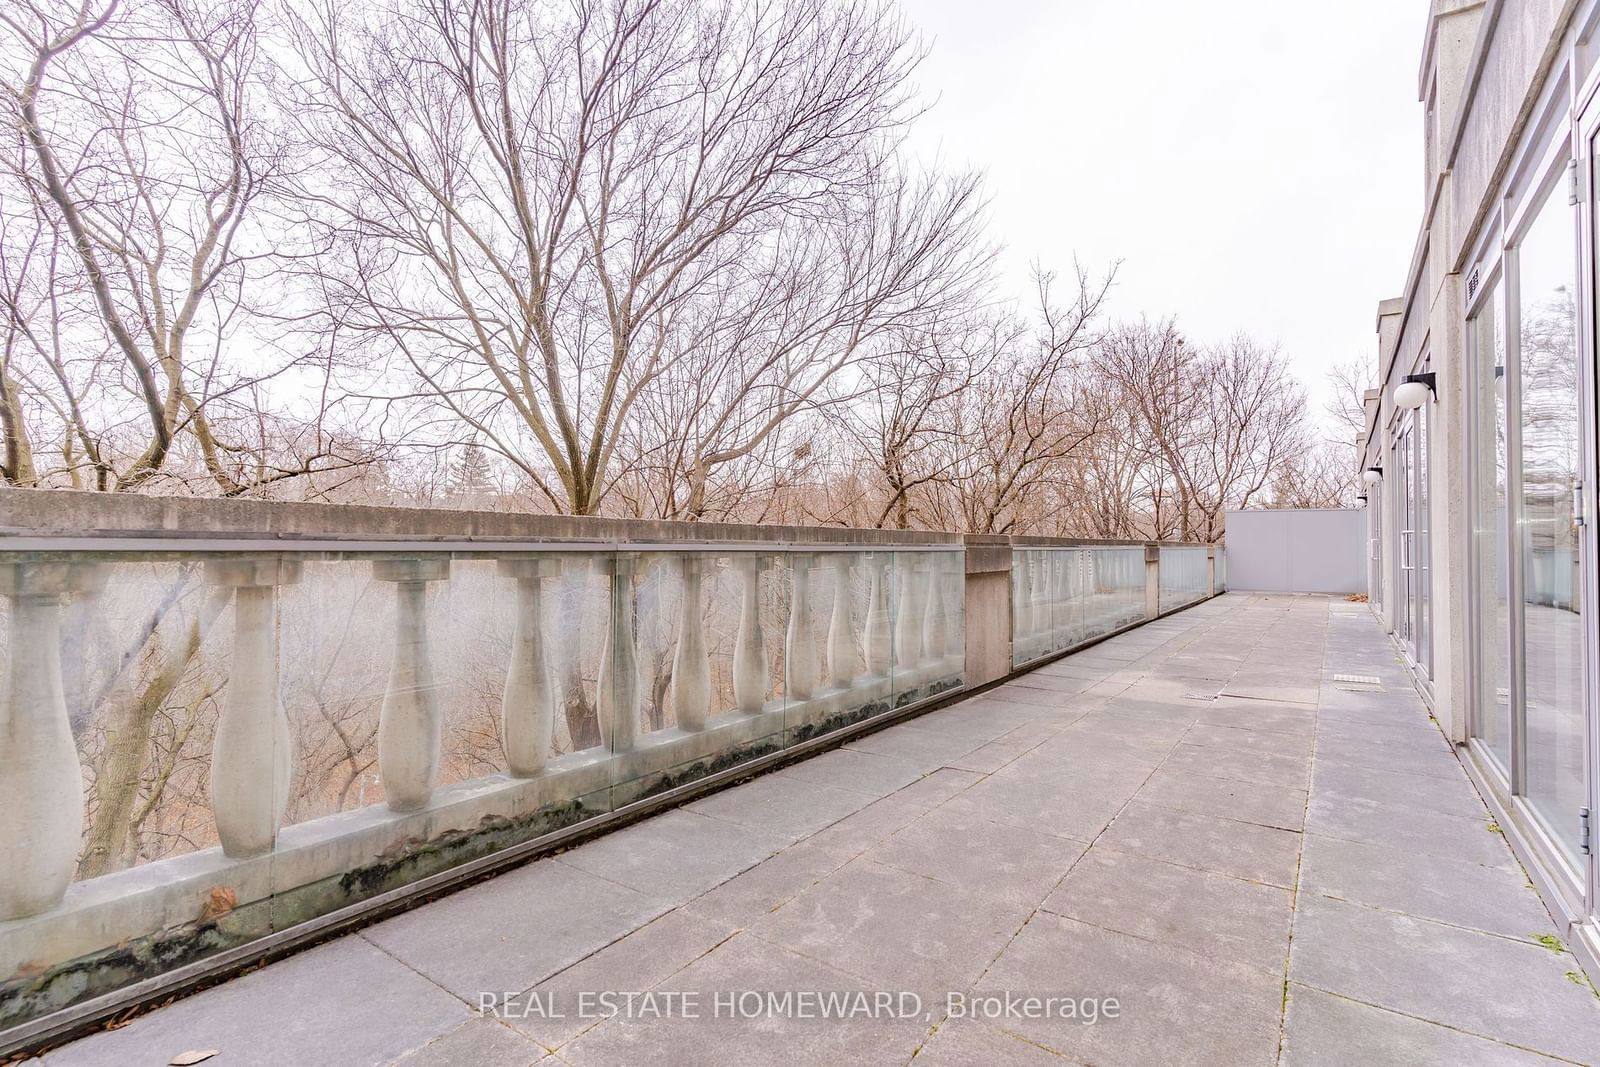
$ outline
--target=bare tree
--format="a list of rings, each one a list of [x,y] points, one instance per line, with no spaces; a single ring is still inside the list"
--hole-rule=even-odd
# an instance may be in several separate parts
[[[918,309],[948,301],[971,279],[978,204],[974,177],[910,179],[894,166],[897,137],[913,115],[907,80],[920,55],[898,17],[876,1],[795,0],[755,6],[705,0],[581,0],[565,10],[534,0],[490,0],[472,5],[424,4],[400,18],[325,5],[300,20],[297,39],[313,75],[303,106],[315,135],[339,169],[331,198],[341,213],[346,266],[328,277],[329,297],[347,327],[381,352],[397,354],[416,385],[400,394],[426,399],[507,459],[557,510],[593,514],[633,462],[671,479],[655,510],[676,517],[702,517],[716,468],[756,454],[884,331]],[[675,432],[652,441],[629,421],[648,403]]]

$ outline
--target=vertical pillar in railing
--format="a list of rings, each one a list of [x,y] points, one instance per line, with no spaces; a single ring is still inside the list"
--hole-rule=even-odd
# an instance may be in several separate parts
[[[640,699],[634,619],[632,579],[637,566],[636,553],[616,553],[602,556],[593,561],[596,571],[609,577],[609,621],[597,679],[598,713],[603,743],[614,752],[628,752],[635,747],[639,731]]]
[[[818,676],[818,647],[812,623],[810,588],[810,576],[813,560],[809,554],[797,553],[790,555],[791,596],[789,617],[785,645],[786,692],[793,700],[808,700],[814,695]]]
[[[1148,543],[1145,547],[1145,616],[1151,620],[1160,614],[1160,546]]]
[[[698,555],[684,555],[679,558],[682,593],[677,645],[672,671],[673,708],[677,724],[683,730],[702,730],[705,726],[711,700],[711,683],[709,657],[707,651],[703,605],[703,579],[706,559]]]
[[[1062,648],[1068,639],[1069,600],[1068,583],[1068,564],[1073,554],[1068,550],[1056,549],[1050,551],[1052,588],[1051,609],[1052,650]]]
[[[764,560],[757,553],[746,553],[735,557],[742,581],[740,618],[735,643],[732,675],[735,703],[741,712],[752,714],[762,711],[766,701],[768,682],[768,669],[760,618],[760,587]]]
[[[943,584],[943,570],[941,558],[936,554],[928,554],[924,563],[926,591],[922,631],[922,656],[929,662],[935,664],[942,662],[947,652],[947,622]]]
[[[82,777],[66,706],[61,663],[61,604],[65,595],[98,591],[103,573],[92,565],[60,563],[14,563],[0,565],[0,593],[10,600],[10,642],[5,689],[0,695],[0,857],[0,920],[22,918],[59,905],[71,881],[83,835]]]
[[[893,557],[887,550],[869,554],[866,559],[869,572],[869,595],[865,630],[866,662],[868,673],[876,677],[887,678],[892,670],[893,643],[890,608],[889,570]]]
[[[516,617],[502,702],[502,737],[510,775],[519,778],[535,777],[545,770],[551,748],[556,702],[542,628],[543,579],[560,575],[560,561],[547,557],[526,557],[500,560],[496,571],[503,577],[516,579]]]
[[[373,578],[395,584],[395,640],[389,680],[380,710],[378,737],[379,770],[388,806],[399,813],[426,807],[437,781],[442,745],[442,718],[434,675],[427,614],[427,584],[449,579],[450,559],[441,557],[379,560],[373,563]]]
[[[1014,641],[1021,651],[1021,661],[1031,657],[1031,645],[1033,618],[1033,582],[1031,552],[1013,549],[1013,564],[1016,571],[1016,602],[1014,614],[1016,619]]]
[[[1206,549],[1206,595],[1210,596],[1216,594],[1216,545],[1208,545]]]
[[[239,859],[271,852],[286,809],[291,775],[290,738],[287,717],[281,702],[277,614],[277,588],[300,581],[301,563],[275,556],[259,559],[232,559],[206,562],[205,574],[208,584],[233,589],[234,639],[227,687],[216,724],[210,778],[212,805],[220,844],[226,856]]]
[[[851,576],[852,554],[839,552],[833,554],[831,561],[833,572],[833,598],[828,635],[828,661],[831,685],[840,689],[850,688],[854,677],[856,656],[851,613]]]
[[[895,662],[898,667],[909,669],[917,666],[922,657],[922,629],[924,605],[923,584],[923,561],[920,553],[899,553],[899,596],[895,621]]]

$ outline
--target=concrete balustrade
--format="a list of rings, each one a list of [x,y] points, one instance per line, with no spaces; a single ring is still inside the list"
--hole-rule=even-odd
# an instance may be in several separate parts
[[[810,576],[815,557],[802,553],[791,556],[791,597],[785,643],[785,673],[787,698],[791,700],[808,700],[814,694],[819,676],[817,643],[812,621]]]
[[[427,596],[429,583],[449,579],[450,559],[430,558],[374,560],[373,579],[394,584],[394,643],[389,677],[380,711],[378,733],[378,761],[387,805],[396,812],[414,811],[427,805],[437,782],[441,757],[442,723],[428,623]]]
[[[277,605],[278,589],[300,581],[301,562],[273,556],[258,559],[229,559],[207,562],[204,573],[208,584],[233,590],[234,637],[228,687],[221,702],[213,745],[210,791],[219,840],[225,855],[240,858],[266,854],[274,847],[287,804],[293,762],[287,715],[281,702]]]
[[[878,531],[692,527],[543,518],[415,513],[235,502],[105,501],[104,528],[148,531],[140,538],[71,547],[84,563],[33,561],[67,534],[56,524],[73,521],[77,494],[12,493],[24,502],[0,568],[10,633],[0,753],[0,844],[9,860],[1,880],[0,973],[89,967],[68,998],[104,994],[123,979],[83,962],[119,943],[135,954],[194,937],[198,953],[235,943],[208,930],[219,886],[236,902],[228,930],[270,929],[312,918],[522,842],[529,842],[773,758],[786,746],[854,731],[885,715],[1000,679],[1022,664],[1153,616],[1145,602],[1159,598],[1159,551],[1146,547]],[[118,568],[147,558],[204,560],[207,585],[232,590],[232,638],[214,734],[209,788],[219,845],[72,884],[83,827],[82,783],[61,680],[62,601],[93,592]],[[285,588],[306,588],[305,556],[339,567],[370,566],[371,579],[390,587],[389,671],[377,715],[376,757],[384,801],[284,826],[294,758],[282,676],[298,667],[279,648]],[[470,572],[504,589],[507,629],[498,717],[504,772],[440,786],[448,692],[438,682],[436,661],[460,669],[436,643],[429,603],[445,588],[459,591]],[[573,744],[558,728],[590,691],[601,743]],[[215,538],[170,548],[173,528],[210,508]],[[767,644],[783,628],[783,699],[773,700]],[[0,1027],[39,1008],[0,996]],[[664,701],[647,729],[644,699]]]
[[[499,560],[496,572],[516,581],[516,617],[502,701],[501,726],[508,771],[515,778],[535,777],[545,769],[550,753],[556,709],[556,691],[549,664],[543,632],[543,579],[560,576],[560,561],[549,557]]]
[[[741,599],[732,670],[733,690],[737,709],[747,714],[761,713],[766,703],[768,686],[768,664],[760,619],[761,597],[761,581],[765,560],[759,555],[751,553],[737,557],[736,564],[741,577]]]
[[[58,905],[72,880],[83,831],[84,808],[80,767],[67,712],[61,666],[61,611],[64,597],[94,593],[105,578],[100,567],[59,562],[0,564],[0,594],[7,598],[10,616],[8,660],[0,716],[0,856],[0,919],[22,919]]]

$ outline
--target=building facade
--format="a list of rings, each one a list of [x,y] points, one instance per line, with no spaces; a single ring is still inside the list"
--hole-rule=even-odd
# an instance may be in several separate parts
[[[1370,602],[1492,808],[1495,830],[1505,832],[1575,951],[1598,974],[1597,865],[1590,828],[1597,806],[1600,718],[1597,714],[1595,483],[1597,205],[1600,183],[1600,0],[1432,0],[1418,84],[1425,117],[1425,208],[1403,295],[1378,304],[1379,387],[1366,395],[1366,424],[1361,439]]]

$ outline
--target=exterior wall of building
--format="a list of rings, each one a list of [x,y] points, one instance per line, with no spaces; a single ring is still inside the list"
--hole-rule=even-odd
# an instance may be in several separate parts
[[[1600,718],[1596,712],[1593,508],[1582,499],[1594,476],[1596,138],[1600,135],[1600,0],[1432,0],[1417,95],[1424,104],[1424,211],[1401,295],[1378,305],[1378,389],[1368,395],[1366,427],[1359,444],[1365,479],[1367,586],[1374,612],[1393,636],[1443,729],[1456,744],[1552,910],[1591,965],[1600,963],[1595,857],[1580,848],[1580,809],[1600,809],[1595,768],[1600,762]],[[1397,408],[1393,391],[1408,375],[1432,372],[1435,392],[1416,413]],[[1577,490],[1567,500],[1562,471]]]
[[[1227,511],[1227,565],[1232,589],[1244,591],[1334,593],[1351,594],[1366,591],[1363,545],[1364,512],[1350,509],[1259,509]]]

